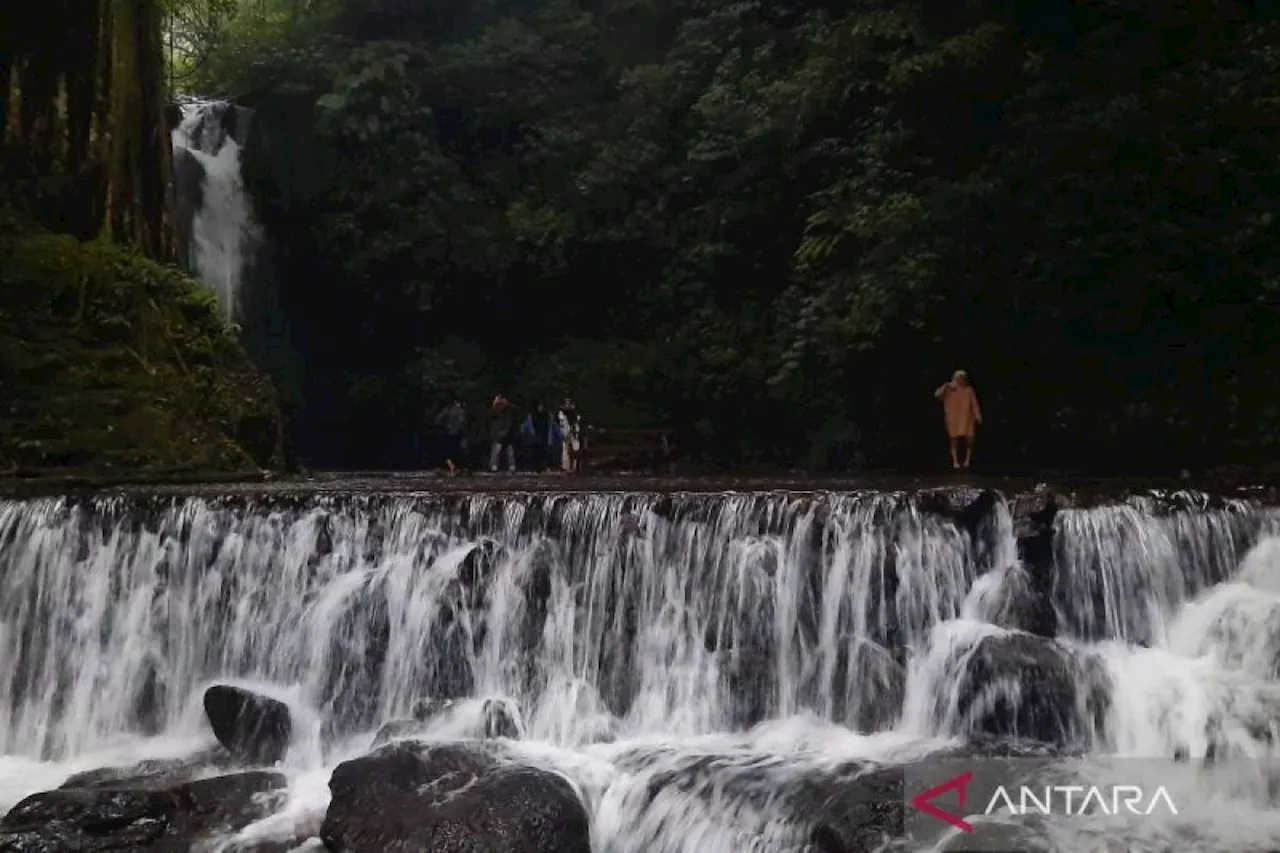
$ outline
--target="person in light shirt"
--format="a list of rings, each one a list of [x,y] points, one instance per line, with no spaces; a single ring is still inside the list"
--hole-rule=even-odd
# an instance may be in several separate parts
[[[566,473],[579,473],[582,445],[582,426],[581,415],[572,399],[566,398],[557,415],[557,419],[562,442],[562,470]]]

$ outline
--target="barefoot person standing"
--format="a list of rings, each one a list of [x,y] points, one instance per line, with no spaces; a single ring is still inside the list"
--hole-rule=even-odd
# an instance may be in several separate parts
[[[982,423],[982,416],[976,395],[964,370],[956,370],[951,380],[935,390],[935,397],[943,403],[946,429],[949,437],[952,462],[955,469],[968,469],[971,461],[976,425]],[[960,447],[963,442],[964,448],[963,464],[960,460]]]

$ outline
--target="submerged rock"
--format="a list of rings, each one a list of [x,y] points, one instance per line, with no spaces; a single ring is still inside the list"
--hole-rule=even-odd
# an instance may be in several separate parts
[[[960,528],[970,532],[975,531],[988,514],[992,512],[1000,499],[996,493],[987,489],[980,489],[969,486],[956,486],[943,488],[924,490],[918,493],[919,508],[950,519]]]
[[[908,806],[912,795],[922,789],[919,783],[971,757],[1045,760],[1055,755],[1052,747],[1021,741],[981,739],[977,743],[943,750],[918,760],[888,764],[865,760],[828,764],[805,757],[745,752],[707,754],[674,746],[636,747],[619,754],[617,764],[628,776],[615,784],[633,786],[631,792],[621,792],[621,799],[634,806],[632,821],[618,828],[629,852],[662,847],[669,825],[683,819],[696,826],[710,808],[722,818],[724,829],[718,840],[727,850],[735,837],[750,837],[762,849],[784,853],[912,853],[932,847],[938,827],[912,820],[916,813]],[[996,846],[963,845],[952,850],[1007,849]],[[1010,849],[1040,850],[1036,846]]]
[[[483,733],[486,738],[496,738],[519,739],[521,735],[520,711],[518,706],[513,702],[492,699],[488,699],[484,701],[483,712]]]
[[[235,761],[234,756],[223,747],[218,746],[184,757],[169,759],[149,759],[130,765],[95,769],[70,776],[59,788],[66,789],[121,788],[159,790],[183,783],[201,775],[206,775],[212,770],[229,768]]]
[[[186,853],[224,832],[233,832],[268,815],[281,805],[288,781],[281,774],[259,771],[202,779],[165,788],[103,787],[74,789],[66,788],[35,794],[19,802],[0,822],[0,850],[22,853],[88,853],[135,850]]]
[[[588,813],[572,785],[561,776],[543,769],[517,764],[491,745],[399,742],[338,766],[330,779],[332,798],[320,836],[330,853],[489,853],[493,851],[520,851],[524,853],[591,853]]]
[[[393,741],[421,735],[448,716],[459,713],[464,706],[451,700],[426,699],[415,702],[412,709],[413,718],[391,720],[381,726],[375,735],[371,748],[376,749]],[[513,701],[497,699],[486,699],[481,707],[479,719],[470,724],[453,729],[449,735],[463,738],[490,739],[497,738],[520,739],[523,728],[519,706]]]
[[[966,730],[960,733],[1031,739],[1049,744],[1068,745],[1085,741],[1100,723],[1108,698],[1105,674],[1085,661],[1077,661],[1065,647],[1045,638],[1018,632],[982,638],[967,658],[957,686],[959,716]]]
[[[422,734],[434,724],[455,711],[457,707],[456,700],[426,697],[413,701],[410,711],[411,717],[390,720],[383,724],[377,731],[371,745],[371,749],[376,749],[393,741],[407,738]]]
[[[371,744],[371,749],[377,749],[391,742],[409,738],[423,734],[425,729],[425,723],[414,719],[396,719],[384,723],[377,731]]]
[[[1009,565],[995,569],[979,578],[970,592],[970,601],[966,602],[967,610],[964,616],[993,624],[1005,629],[1030,633],[1052,638],[1056,627],[1056,617],[1050,595],[1038,587],[1030,573],[1023,565]],[[973,593],[982,584],[979,596]]]
[[[271,764],[281,760],[287,752],[292,735],[292,719],[287,705],[277,700],[240,688],[228,685],[214,685],[206,690],[203,700],[206,715],[219,742],[238,758],[248,763]]]

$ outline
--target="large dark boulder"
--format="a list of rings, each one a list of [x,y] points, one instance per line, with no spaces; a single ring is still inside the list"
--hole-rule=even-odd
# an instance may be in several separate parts
[[[158,853],[186,853],[224,833],[234,832],[270,814],[282,804],[288,781],[281,774],[259,771],[208,778],[164,788],[106,787],[75,789],[64,788],[32,795],[17,804],[0,822],[0,849],[9,853],[96,853],[110,851],[154,851]]]
[[[332,796],[320,837],[331,853],[490,853],[494,851],[519,851],[523,853],[591,853],[588,813],[571,783],[551,771],[515,763],[494,744],[427,744],[402,741],[336,767],[330,781]]]
[[[203,699],[205,712],[216,737],[231,753],[245,762],[257,764],[272,764],[283,759],[288,749],[292,735],[292,719],[287,705],[277,700],[240,688],[228,685],[213,685],[206,690]]]
[[[1018,631],[982,638],[964,661],[957,687],[957,716],[962,730],[955,734],[982,734],[999,737],[1025,738],[1050,744],[1071,745],[1085,742],[1100,727],[1110,692],[1104,670],[1089,659],[1076,659],[1067,648],[1051,640]]]

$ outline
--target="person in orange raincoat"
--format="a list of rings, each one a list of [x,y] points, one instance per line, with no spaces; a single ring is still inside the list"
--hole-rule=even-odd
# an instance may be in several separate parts
[[[983,420],[976,394],[964,370],[957,370],[950,381],[939,387],[935,392],[935,396],[943,405],[946,429],[949,439],[952,462],[955,469],[968,469],[970,465],[976,428]],[[964,459],[960,461],[960,451],[962,443],[964,448]]]

